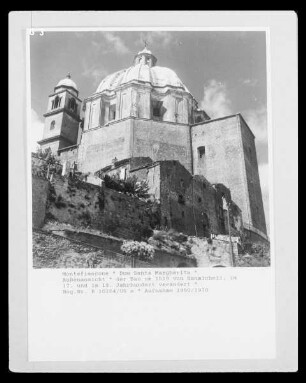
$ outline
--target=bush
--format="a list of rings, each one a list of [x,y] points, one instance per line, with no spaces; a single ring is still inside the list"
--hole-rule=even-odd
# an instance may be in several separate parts
[[[52,213],[48,211],[46,214],[46,220],[56,220],[56,218]]]
[[[57,199],[54,203],[56,207],[60,209],[61,208],[63,208],[67,207],[67,203],[66,203],[62,200],[62,196],[60,194],[57,198]]]
[[[165,237],[167,236],[167,232],[165,231],[158,231],[154,233],[152,238],[157,241],[164,241]]]
[[[105,175],[103,179],[106,187],[126,194],[135,196],[139,198],[148,198],[149,196],[148,191],[149,187],[146,181],[138,181],[136,176],[129,177],[125,180],[120,180],[117,176],[113,176]]]
[[[244,243],[244,253],[247,253],[255,255],[257,257],[263,257],[269,255],[269,246],[268,244],[256,243],[246,242],[248,243]]]
[[[182,233],[179,233],[174,230],[175,229],[170,229],[169,231],[169,235],[171,239],[172,240],[177,242],[182,243],[186,242],[188,240],[188,236]]]
[[[91,217],[89,212],[87,211],[85,211],[80,214],[78,216],[79,219],[85,221],[86,224],[89,225],[90,225],[91,221]]]
[[[168,230],[170,231],[166,231],[162,230],[154,233],[153,238],[155,240],[163,242],[172,241],[180,243],[180,244],[183,243],[187,242],[188,238],[188,236],[182,233],[177,232],[173,229]]]
[[[253,243],[251,248],[251,252],[256,255],[262,257],[268,254],[269,252],[269,246],[267,245],[257,243]]]
[[[145,242],[131,241],[124,241],[123,245],[121,246],[121,250],[122,250],[124,254],[132,257],[136,257],[142,260],[154,259],[154,254],[155,252],[153,246],[150,245]]]

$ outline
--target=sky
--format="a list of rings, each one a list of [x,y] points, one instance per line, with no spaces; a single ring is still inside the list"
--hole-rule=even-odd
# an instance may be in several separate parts
[[[132,65],[135,54],[144,48],[144,40],[148,47],[157,58],[157,65],[172,68],[198,102],[199,106],[205,110],[212,119],[231,114],[241,113],[256,137],[255,140],[267,227],[269,233],[268,168],[267,109],[266,59],[265,32],[257,31],[179,31],[175,32],[165,31],[101,31],[55,32],[51,31],[41,36],[37,33],[30,37],[31,98],[32,118],[31,130],[32,142],[32,151],[36,149],[38,140],[42,138],[44,115],[46,111],[48,99],[57,83],[69,73],[79,88],[79,97],[83,99],[93,94],[104,77]]]

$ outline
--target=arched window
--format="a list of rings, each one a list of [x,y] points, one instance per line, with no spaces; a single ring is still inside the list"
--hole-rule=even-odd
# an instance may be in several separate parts
[[[201,146],[199,147],[198,148],[198,158],[200,159],[204,158],[205,154],[205,146]]]
[[[162,101],[154,100],[153,98],[152,103],[152,119],[161,121],[163,116],[163,103]]]
[[[111,106],[110,104],[109,111],[109,121],[115,120],[116,118],[116,104],[112,104]]]
[[[53,120],[50,124],[50,130],[53,130],[55,127],[55,120]]]
[[[59,107],[61,102],[61,98],[59,96],[56,96],[55,100],[54,98],[54,105],[53,103],[52,108],[57,108]]]
[[[76,102],[74,98],[71,98],[69,101],[69,107],[72,111],[76,112],[77,106]]]

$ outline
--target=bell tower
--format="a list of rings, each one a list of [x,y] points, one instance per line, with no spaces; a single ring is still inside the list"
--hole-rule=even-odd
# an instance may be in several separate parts
[[[38,142],[42,149],[50,148],[53,153],[60,149],[71,146],[77,145],[81,119],[80,120],[80,114],[82,101],[78,97],[78,90],[75,82],[71,80],[71,76],[69,72],[68,75],[57,84],[53,93],[49,95],[47,111],[44,115],[45,119],[43,139]]]

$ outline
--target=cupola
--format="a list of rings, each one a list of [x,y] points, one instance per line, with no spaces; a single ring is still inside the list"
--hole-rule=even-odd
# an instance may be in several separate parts
[[[146,42],[143,50],[138,52],[134,59],[134,65],[141,64],[147,65],[150,67],[152,67],[156,65],[157,59],[147,47]]]

